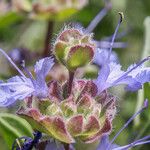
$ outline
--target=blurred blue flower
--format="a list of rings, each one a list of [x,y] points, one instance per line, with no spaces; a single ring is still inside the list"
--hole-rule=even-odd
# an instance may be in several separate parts
[[[52,58],[49,57],[45,58],[42,59],[37,62],[34,68],[34,69],[36,76],[34,79],[32,75],[27,69],[26,71],[29,77],[26,77],[22,71],[15,65],[11,59],[4,51],[0,49],[0,53],[1,51],[5,56],[18,71],[21,75],[22,76],[15,76],[7,80],[6,84],[2,81],[0,81],[0,106],[3,107],[8,106],[12,104],[17,100],[19,99],[22,100],[27,97],[33,95],[42,98],[47,97],[48,93],[48,89],[47,85],[45,81],[45,78],[48,73],[52,67],[54,63]]]
[[[126,85],[126,89],[131,91],[135,91],[141,88],[143,84],[150,81],[150,67],[144,67],[143,63],[150,60],[150,56],[144,59],[138,63],[136,64],[131,65],[126,71],[122,71],[121,69],[121,65],[117,62],[116,63],[112,57],[113,55],[112,50],[117,33],[124,16],[123,17],[123,13],[119,13],[120,17],[116,28],[114,33],[112,37],[112,42],[111,40],[109,51],[108,50],[106,54],[106,50],[97,50],[95,54],[95,56],[93,62],[97,64],[101,67],[96,80],[95,79],[95,84],[97,85],[99,93],[111,87],[116,86],[122,84]]]

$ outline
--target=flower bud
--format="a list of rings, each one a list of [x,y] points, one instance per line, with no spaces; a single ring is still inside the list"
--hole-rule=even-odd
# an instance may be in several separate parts
[[[70,70],[74,70],[78,68],[78,67],[82,67],[90,63],[92,59],[94,54],[95,46],[94,42],[92,40],[92,34],[86,34],[84,33],[80,30],[73,28],[69,28],[71,29],[66,29],[60,33],[56,40],[53,50],[54,50],[54,53],[57,59],[63,64]]]

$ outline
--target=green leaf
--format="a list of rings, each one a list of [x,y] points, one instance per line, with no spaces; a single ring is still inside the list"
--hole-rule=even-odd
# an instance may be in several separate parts
[[[17,22],[22,20],[23,18],[24,17],[14,12],[9,12],[4,15],[1,15],[0,18],[0,30],[2,27],[2,29],[7,27]]]
[[[9,149],[10,148],[11,150],[12,145],[16,138],[24,136],[34,137],[32,135],[33,131],[29,123],[25,120],[15,115],[6,113],[0,113],[0,134],[4,139]]]

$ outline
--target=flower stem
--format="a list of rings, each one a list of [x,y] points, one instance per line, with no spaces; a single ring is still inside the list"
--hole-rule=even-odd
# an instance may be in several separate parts
[[[65,150],[70,150],[69,145],[70,144],[64,144],[64,146]]]
[[[50,51],[51,47],[50,42],[51,42],[52,36],[53,31],[54,23],[53,21],[49,21],[47,26],[47,30],[45,40],[43,53],[43,57],[50,56],[52,53],[51,49]]]
[[[69,72],[69,79],[67,87],[67,97],[69,97],[71,93],[72,89],[72,87],[74,76],[74,72]]]

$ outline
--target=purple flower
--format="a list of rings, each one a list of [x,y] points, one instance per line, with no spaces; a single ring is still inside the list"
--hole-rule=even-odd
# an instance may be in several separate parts
[[[27,69],[26,71],[29,77],[26,77],[22,71],[17,67],[11,59],[4,51],[0,49],[0,51],[8,60],[17,70],[20,74],[20,76],[15,76],[7,80],[6,84],[2,81],[0,81],[0,106],[3,107],[8,106],[12,104],[17,100],[19,99],[22,100],[27,97],[33,95],[41,98],[46,97],[47,97],[48,93],[48,89],[47,85],[45,81],[45,78],[48,73],[52,67],[54,63],[52,58],[49,57],[45,58],[42,59],[37,62],[34,68],[34,69],[36,76],[34,79],[32,75]]]
[[[93,62],[97,64],[101,67],[96,80],[95,79],[95,84],[97,85],[99,93],[111,87],[116,86],[122,84],[126,85],[126,89],[131,91],[135,91],[141,88],[143,84],[150,81],[150,67],[145,67],[143,66],[144,62],[148,61],[150,60],[150,56],[144,59],[138,63],[136,64],[131,65],[126,71],[122,71],[121,69],[121,65],[118,63],[114,61],[112,61],[112,55],[113,57],[112,51],[113,45],[119,28],[123,18],[123,14],[122,13],[118,13],[120,14],[120,19],[117,26],[113,36],[112,39],[112,43],[111,41],[109,52],[106,53],[106,50],[97,50],[95,54],[95,56]]]
[[[98,77],[95,81],[95,82],[99,89],[99,93],[107,89],[108,88],[122,84],[126,85],[126,89],[131,91],[135,91],[141,88],[143,84],[150,81],[150,67],[145,67],[144,68],[143,63],[150,60],[150,57],[148,57],[136,64],[131,65],[126,71],[122,71],[121,69],[121,65],[118,63],[108,60],[108,55],[104,54],[106,53],[105,50],[101,50],[96,53],[96,58],[95,56],[94,62],[98,64],[101,68],[99,72]],[[102,60],[104,61],[101,61]]]

